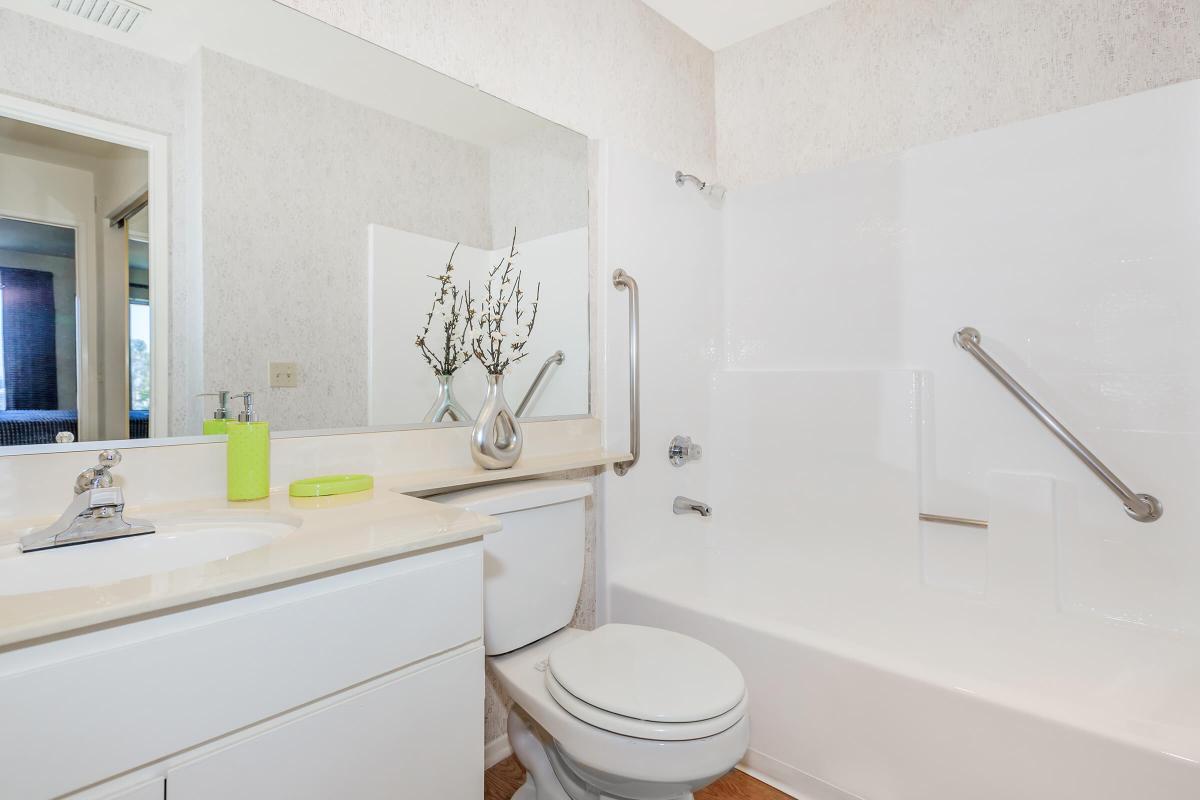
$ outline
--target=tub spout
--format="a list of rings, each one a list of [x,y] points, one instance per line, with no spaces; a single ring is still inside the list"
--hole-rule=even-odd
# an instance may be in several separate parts
[[[673,512],[678,515],[690,513],[697,513],[703,517],[710,517],[712,514],[712,507],[706,503],[682,496],[677,496],[674,501],[673,506]]]

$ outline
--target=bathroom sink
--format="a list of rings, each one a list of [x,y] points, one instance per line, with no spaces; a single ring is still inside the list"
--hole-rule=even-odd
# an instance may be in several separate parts
[[[301,523],[298,519],[283,515],[228,515],[216,513],[154,519],[157,533],[82,544],[28,553],[15,553],[10,557],[0,558],[0,595],[16,595],[82,586],[100,586],[127,579],[223,560],[268,545],[296,530]]]

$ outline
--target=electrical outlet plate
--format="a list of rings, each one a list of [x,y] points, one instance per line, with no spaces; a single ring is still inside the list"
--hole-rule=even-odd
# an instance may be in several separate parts
[[[298,367],[296,363],[292,362],[271,362],[269,365],[269,383],[271,388],[296,388],[298,385]]]

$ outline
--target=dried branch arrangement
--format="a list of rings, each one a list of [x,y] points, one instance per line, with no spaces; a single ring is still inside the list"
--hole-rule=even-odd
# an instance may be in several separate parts
[[[436,375],[451,375],[468,362],[472,355],[468,343],[476,311],[473,305],[469,281],[466,291],[460,291],[453,281],[454,266],[453,261],[459,245],[455,244],[443,273],[428,276],[439,284],[421,334],[416,337],[415,344],[428,364]],[[440,354],[430,347],[431,329],[437,338],[431,344],[441,350]]]
[[[540,282],[536,288],[534,298],[529,302],[521,285],[522,272],[513,265],[519,254],[515,245],[517,233],[514,229],[510,252],[490,270],[485,293],[474,316],[477,331],[472,339],[472,350],[475,357],[490,374],[502,375],[509,367],[526,357],[526,346],[535,326],[540,298]]]

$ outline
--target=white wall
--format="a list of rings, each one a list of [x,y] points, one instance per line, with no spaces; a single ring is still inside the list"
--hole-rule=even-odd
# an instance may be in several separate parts
[[[722,180],[738,186],[819,169],[1109,99],[1200,76],[1200,48],[1196,44],[1200,5],[1194,0],[1003,0],[999,2],[948,0],[902,3],[889,0],[840,0],[826,8],[717,52],[715,71],[718,160]]]

